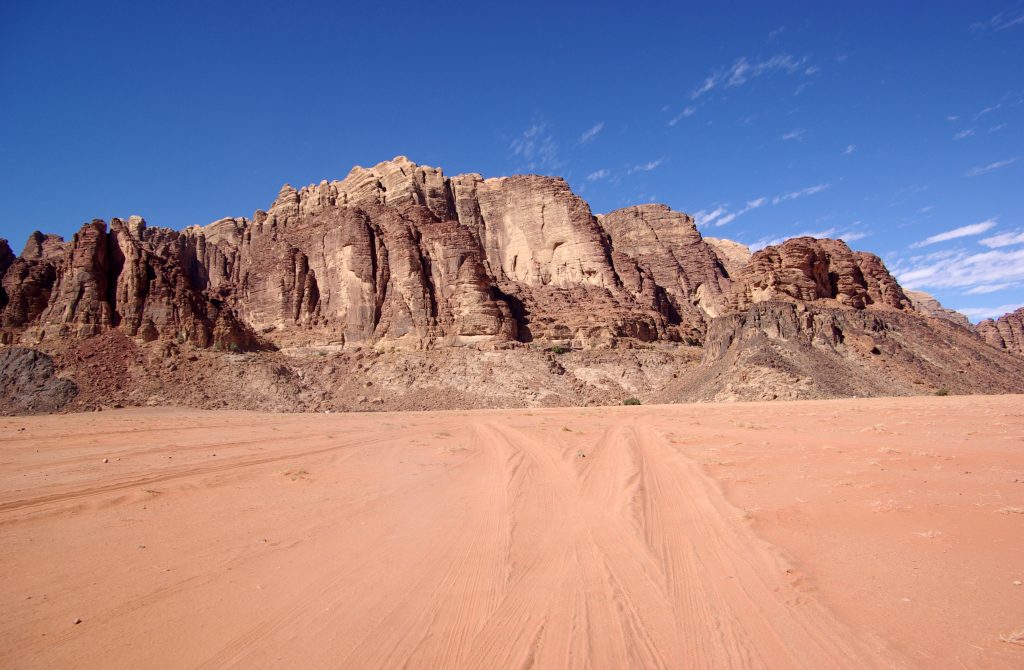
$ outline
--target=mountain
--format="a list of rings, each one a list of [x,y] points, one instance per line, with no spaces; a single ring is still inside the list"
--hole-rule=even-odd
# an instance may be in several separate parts
[[[7,411],[51,410],[33,391],[48,375],[75,385],[75,394],[58,385],[69,409],[107,405],[175,403],[195,406],[305,410],[582,404],[617,402],[632,394],[646,401],[909,394],[945,389],[962,393],[1024,391],[1024,359],[1002,350],[964,324],[942,317],[933,304],[905,293],[877,256],[852,251],[840,240],[795,239],[750,254],[741,244],[701,237],[692,217],[662,205],[641,205],[598,215],[559,178],[531,175],[485,179],[476,173],[447,177],[439,170],[399,157],[370,168],[354,167],[345,179],[300,188],[284,186],[266,211],[178,231],[148,227],[140,217],[88,222],[68,241],[34,232],[18,257],[0,242],[0,343],[0,364],[21,372],[0,378]],[[34,380],[22,392],[17,378]]]

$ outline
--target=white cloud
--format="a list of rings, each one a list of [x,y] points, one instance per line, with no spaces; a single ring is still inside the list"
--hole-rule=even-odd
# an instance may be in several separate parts
[[[1024,303],[1017,303],[991,307],[961,308],[957,310],[975,321],[990,318],[996,319],[1008,313],[1015,311],[1024,305]]]
[[[995,162],[982,167],[977,167],[973,168],[966,173],[965,176],[974,177],[984,175],[1009,166],[1013,164],[1019,160],[1019,157],[1014,157],[1012,158]]]
[[[1005,123],[1001,123],[993,126],[989,128],[989,132],[995,132],[1001,130],[1007,126],[1007,124]]]
[[[798,128],[793,130],[782,135],[781,139],[788,141],[789,140],[802,140],[803,136],[805,133],[804,129]]]
[[[988,231],[996,225],[996,219],[993,218],[982,222],[963,226],[931,236],[925,239],[910,245],[910,248],[918,248],[941,242],[970,236],[979,235]]]
[[[964,292],[967,294],[987,294],[1018,286],[1018,284],[1014,282],[1010,282],[1006,283],[985,285],[981,285]]]
[[[957,121],[960,117],[957,115],[950,115],[946,117],[946,121],[952,122]]]
[[[955,140],[961,140],[974,135],[976,130],[972,129],[965,129],[955,134],[954,137]]]
[[[603,129],[605,125],[603,121],[596,124],[582,134],[579,141],[582,144],[586,144],[595,138]]]
[[[775,29],[769,32],[768,37],[768,41],[772,41],[780,35],[786,30],[785,25]]]
[[[773,197],[760,197],[747,201],[744,207],[736,211],[730,212],[727,205],[716,206],[710,213],[705,210],[698,211],[694,216],[698,226],[707,226],[712,224],[716,227],[727,225],[740,216],[769,204],[776,205],[786,201],[821,192],[829,188],[831,184],[821,184],[809,188]]]
[[[813,65],[808,67],[804,70],[804,74],[810,76],[816,74],[821,71],[821,68],[815,65]]]
[[[696,108],[692,106],[686,106],[681,112],[671,119],[668,123],[669,126],[674,126],[678,123],[683,119],[691,116],[696,113]]]
[[[709,213],[704,210],[701,210],[695,213],[694,218],[698,226],[704,226],[709,224],[719,217],[727,213],[728,210],[724,206],[719,206]]]
[[[646,163],[635,165],[627,169],[627,174],[632,174],[639,171],[650,171],[655,169],[663,163],[665,159],[662,158],[650,161]]]
[[[1001,12],[994,15],[986,21],[978,22],[971,25],[972,30],[980,31],[982,30],[1001,31],[1019,25],[1024,24],[1024,13],[1008,14]]]
[[[816,194],[830,188],[831,184],[825,183],[806,188],[801,190],[775,196],[772,199],[772,204],[775,205],[785,201],[793,200],[810,195]]]
[[[1002,107],[1002,103],[996,103],[996,104],[984,108],[978,112],[974,116],[975,121],[982,116],[988,114],[997,110]]]
[[[805,237],[839,239],[849,243],[868,237],[870,233],[854,230],[849,230],[841,232],[835,227],[822,230],[809,230],[782,237],[768,238],[763,238],[749,245],[750,251],[756,251],[764,248],[768,246],[777,246],[792,238]]]
[[[534,123],[512,142],[510,147],[513,155],[527,161],[525,168],[530,169],[556,169],[562,165],[558,159],[558,147],[552,136],[547,132],[547,123]]]
[[[792,74],[808,69],[806,57],[798,59],[786,54],[781,54],[765,60],[751,63],[745,57],[737,59],[732,66],[724,70],[717,70],[711,73],[698,88],[691,93],[691,98],[695,99],[721,86],[728,88],[740,86],[755,78],[772,72],[781,71]]]
[[[589,181],[595,181],[603,179],[609,176],[610,174],[609,170],[605,169],[600,169],[587,175],[586,179]]]
[[[849,144],[845,149],[843,152],[843,155],[849,155],[855,152],[856,148],[856,144]]]
[[[893,273],[904,287],[912,289],[926,288],[935,289],[962,289],[967,290],[1000,284],[1024,282],[1024,248],[1010,250],[995,250],[978,253],[970,253],[962,249],[949,250],[915,257],[906,260],[898,259],[891,267]]]
[[[1024,244],[1024,231],[1015,231],[999,234],[981,239],[978,243],[990,248],[1000,248],[1017,244]]]

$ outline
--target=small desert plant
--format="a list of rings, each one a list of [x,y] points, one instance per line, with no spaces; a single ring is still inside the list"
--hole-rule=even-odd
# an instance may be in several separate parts
[[[566,351],[566,349],[560,345],[556,345],[551,347],[550,351],[555,354],[558,355],[564,354]]]
[[[940,389],[935,392],[934,396],[948,396],[950,393],[948,389]]]
[[[629,406],[636,406],[641,405],[641,401],[637,398],[631,397],[624,400],[622,404]]]

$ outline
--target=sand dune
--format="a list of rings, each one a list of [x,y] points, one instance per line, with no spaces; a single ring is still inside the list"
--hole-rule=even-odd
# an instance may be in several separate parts
[[[0,435],[0,556],[0,666],[7,668],[783,668],[1022,667],[1024,651],[1012,638],[1024,624],[1024,397],[1000,396],[472,412],[291,415],[156,409],[3,420]]]

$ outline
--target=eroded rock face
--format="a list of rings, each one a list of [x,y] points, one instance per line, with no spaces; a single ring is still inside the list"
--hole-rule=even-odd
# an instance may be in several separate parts
[[[13,260],[0,276],[0,340],[8,343],[13,340],[13,333],[35,322],[46,308],[49,303],[51,291],[55,281],[57,263],[64,249],[63,239],[53,235],[44,235],[37,231],[30,235],[20,256]]]
[[[830,301],[836,305],[854,309],[909,309],[911,304],[895,279],[876,255],[860,252],[854,252],[842,241],[802,237],[790,239],[778,246],[769,246],[754,254],[749,263],[738,273],[729,298],[729,307],[735,311],[743,311],[755,303],[780,300],[810,302],[817,301]]]
[[[252,348],[259,344],[247,327],[237,321],[231,309],[224,302],[198,292],[179,267],[179,256],[170,251],[180,243],[181,234],[169,230],[148,230],[142,218],[133,217],[127,221],[112,220],[109,233],[105,222],[97,220],[85,225],[66,245],[60,238],[33,233],[20,257],[9,266],[2,279],[7,300],[2,313],[3,339],[9,344],[22,335],[30,341],[69,337],[87,338],[115,328],[144,340],[189,341],[199,347]]]
[[[184,231],[182,264],[199,288],[223,292],[243,320],[268,339],[284,346],[307,343],[365,344],[384,340],[415,348],[457,344],[492,346],[515,340],[573,341],[583,346],[613,345],[618,338],[679,339],[679,317],[649,271],[618,251],[585,202],[573,193],[563,179],[530,175],[486,180],[473,174],[447,178],[437,169],[416,165],[401,157],[370,168],[354,168],[344,180],[297,189],[285,185],[267,212],[257,212],[253,220],[226,219]],[[684,296],[680,304],[709,303],[701,296]],[[702,326],[702,312],[690,319]]]
[[[928,317],[944,319],[968,329],[974,329],[967,317],[959,312],[946,308],[936,299],[928,293],[921,291],[904,290],[904,293],[911,302],[914,310]]]
[[[988,343],[996,347],[1024,357],[1024,308],[1020,308],[1015,311],[1002,316],[997,319],[987,319],[977,324],[976,331]]]
[[[617,210],[597,219],[608,234],[613,248],[623,256],[613,255],[613,261],[620,276],[630,276],[630,265],[634,265],[664,291],[671,308],[670,318],[679,324],[685,336],[700,340],[703,336],[706,319],[722,313],[729,284],[727,274],[714,250],[701,238],[692,217],[672,210],[665,205],[644,205]],[[626,283],[638,297],[645,285],[642,279],[639,284],[635,281]],[[625,265],[621,260],[622,256],[629,260]]]
[[[1,278],[16,258],[6,239],[0,239],[0,276]]]
[[[597,217],[562,179],[533,175],[488,179],[472,173],[452,177],[400,157],[369,168],[356,167],[343,179],[296,189],[286,184],[267,209],[179,231],[150,227],[139,217],[87,223],[69,242],[34,232],[17,258],[0,243],[0,345],[28,344],[53,355],[53,361],[18,353],[16,369],[30,370],[22,387],[45,389],[55,367],[79,389],[73,406],[94,409],[113,398],[119,403],[160,403],[181,392],[191,406],[296,409],[365,409],[364,402],[392,409],[438,407],[437,393],[450,396],[442,406],[482,406],[476,398],[500,387],[489,402],[538,404],[596,402],[634,395],[661,401],[902,394],[930,392],[1024,391],[1024,361],[1000,349],[1021,353],[1021,314],[979,326],[980,338],[923,298],[908,298],[875,255],[853,252],[841,241],[800,238],[751,254],[741,244],[701,237],[691,217],[660,205],[638,205]],[[280,349],[236,355],[232,351]]]
[[[709,237],[704,236],[704,241],[711,247],[726,270],[730,277],[735,277],[739,272],[750,260],[752,255],[748,246],[731,240]]]

